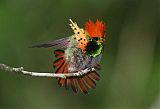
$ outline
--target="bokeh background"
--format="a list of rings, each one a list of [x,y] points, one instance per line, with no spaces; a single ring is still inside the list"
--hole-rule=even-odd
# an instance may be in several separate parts
[[[95,21],[97,18],[103,20],[107,25],[107,30],[106,45],[101,64],[103,69],[100,71],[101,79],[97,84],[97,89],[91,90],[89,95],[80,94],[76,95],[70,90],[67,91],[59,87],[55,78],[34,77],[8,72],[0,71],[0,109],[77,109],[160,109],[160,92],[159,88],[160,86],[159,82],[160,78],[160,0],[81,0],[77,1],[73,0],[0,0],[0,63],[4,63],[11,66],[18,67],[23,66],[26,70],[44,72],[53,72],[52,63],[55,59],[53,52],[54,48],[46,49],[32,49],[27,47],[35,44],[45,42],[72,35],[73,33],[68,24],[69,23],[68,19],[71,18],[78,23],[80,27],[84,27],[84,23],[89,19],[93,19]]]

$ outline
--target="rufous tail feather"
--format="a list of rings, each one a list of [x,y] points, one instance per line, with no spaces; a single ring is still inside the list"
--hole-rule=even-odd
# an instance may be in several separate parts
[[[68,89],[71,87],[74,92],[77,93],[78,91],[78,89],[82,92],[86,94],[87,94],[89,90],[95,88],[96,86],[96,80],[97,82],[100,78],[99,74],[95,71],[92,71],[90,72],[85,75],[78,77],[70,77],[65,79],[61,78],[56,78],[58,79],[58,83],[60,86],[64,86],[67,90]],[[63,74],[67,73],[71,73],[69,72],[68,71],[68,65],[65,60],[64,53],[64,51],[62,50],[55,50],[54,53],[57,58],[57,59],[53,64],[53,65],[56,69],[55,73],[61,73]]]

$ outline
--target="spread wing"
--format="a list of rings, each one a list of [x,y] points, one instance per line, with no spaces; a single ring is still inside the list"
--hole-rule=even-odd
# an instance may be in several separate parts
[[[30,48],[47,48],[51,47],[62,48],[67,48],[69,43],[69,38],[67,37],[68,38],[63,38],[49,42],[41,44],[31,46]]]

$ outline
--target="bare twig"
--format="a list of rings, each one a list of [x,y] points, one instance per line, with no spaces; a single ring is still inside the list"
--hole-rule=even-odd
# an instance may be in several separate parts
[[[23,67],[17,68],[11,67],[4,64],[0,64],[0,70],[3,70],[11,72],[21,73],[25,75],[35,76],[40,77],[57,77],[61,78],[74,77],[78,77],[88,73],[89,71],[93,71],[96,69],[94,68],[87,68],[78,72],[72,73],[63,74],[49,73],[45,73],[35,72],[29,71],[25,71]]]

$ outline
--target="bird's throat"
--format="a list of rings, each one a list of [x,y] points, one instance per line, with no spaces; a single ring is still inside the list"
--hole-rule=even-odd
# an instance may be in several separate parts
[[[93,41],[89,41],[86,47],[86,54],[91,55],[89,56],[95,57],[99,55],[99,53],[100,55],[103,49],[103,44],[101,43],[95,42],[97,41],[91,40]]]

